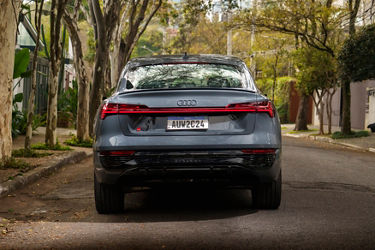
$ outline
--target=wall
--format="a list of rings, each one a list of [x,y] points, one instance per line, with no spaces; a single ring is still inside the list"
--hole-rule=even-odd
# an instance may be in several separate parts
[[[361,82],[356,82],[351,84],[351,123],[353,129],[366,129],[368,124],[366,120],[366,116],[368,116],[368,103],[369,97],[367,92],[367,88],[375,87],[375,80],[368,80]],[[332,107],[333,111],[332,118],[332,126],[340,126],[341,93],[341,89],[338,88],[332,100]],[[315,125],[319,125],[319,121],[314,107],[313,116],[314,114],[313,123]],[[324,124],[327,124],[327,118],[325,110],[324,119]]]

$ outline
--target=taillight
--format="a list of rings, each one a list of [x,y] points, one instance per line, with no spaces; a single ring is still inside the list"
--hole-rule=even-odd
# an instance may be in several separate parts
[[[124,104],[109,103],[105,103],[102,108],[101,115],[101,119],[105,119],[105,117],[112,114],[131,113],[136,113],[148,110],[148,107],[144,105]]]
[[[261,112],[268,113],[270,117],[274,117],[274,109],[272,103],[269,101],[264,101],[260,102],[254,102],[240,103],[230,104],[225,107],[193,107],[171,108],[150,108],[145,105],[129,104],[106,103],[102,106],[101,115],[101,119],[105,119],[106,116],[113,114],[143,114],[172,113],[176,114],[181,113],[220,113],[243,112]]]
[[[270,117],[274,117],[274,109],[272,103],[269,101],[263,101],[261,102],[253,102],[241,103],[231,104],[227,105],[227,109],[229,109],[233,112],[263,112],[268,113]]]
[[[135,152],[136,151],[128,150],[118,150],[116,151],[100,151],[100,155],[105,156],[130,156],[134,154]]]
[[[241,151],[245,154],[275,154],[276,150],[277,149],[242,149]]]

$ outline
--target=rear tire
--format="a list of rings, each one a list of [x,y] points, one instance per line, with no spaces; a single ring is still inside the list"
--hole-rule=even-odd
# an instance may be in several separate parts
[[[255,186],[252,190],[252,192],[253,206],[258,209],[276,209],[280,206],[281,200],[282,181],[281,170],[278,179],[269,183],[260,183]]]
[[[118,213],[122,212],[124,209],[124,193],[120,187],[116,185],[112,185],[104,184],[98,182],[95,175],[94,176],[94,185],[95,199],[96,209],[99,214],[103,214]]]

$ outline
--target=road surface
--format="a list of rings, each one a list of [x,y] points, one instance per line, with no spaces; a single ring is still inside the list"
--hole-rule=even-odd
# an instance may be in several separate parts
[[[375,249],[375,154],[355,151],[341,147],[302,139],[283,138],[283,192],[282,203],[279,209],[273,211],[255,210],[251,208],[251,191],[241,190],[178,190],[138,192],[126,195],[126,213],[115,215],[98,215],[95,210],[93,196],[93,182],[92,159],[90,158],[78,164],[67,166],[58,172],[18,191],[8,197],[0,199],[0,217],[7,219],[0,222],[0,249],[15,248],[107,248],[130,249],[270,249]]]

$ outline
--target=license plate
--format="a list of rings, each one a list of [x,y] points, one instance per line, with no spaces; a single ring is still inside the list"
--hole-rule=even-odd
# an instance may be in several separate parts
[[[167,126],[167,130],[197,130],[208,129],[208,117],[198,116],[196,117],[168,117]]]

